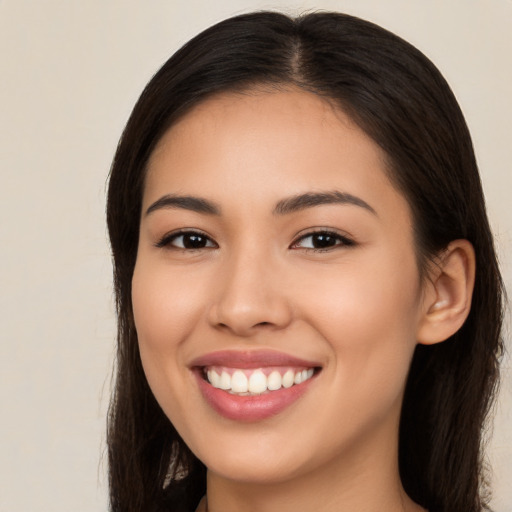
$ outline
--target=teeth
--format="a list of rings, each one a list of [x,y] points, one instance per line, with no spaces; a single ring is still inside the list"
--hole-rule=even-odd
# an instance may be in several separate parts
[[[236,393],[242,393],[248,391],[248,380],[245,374],[240,370],[236,370],[233,374],[231,378],[231,390]]]
[[[283,374],[276,370],[271,371],[267,377],[262,369],[248,370],[235,369],[231,375],[229,371],[209,368],[206,373],[207,379],[212,386],[216,388],[228,391],[235,394],[248,395],[256,395],[271,391],[279,390],[281,387],[285,388],[289,388],[294,385],[300,384],[313,376],[314,372],[313,368],[295,371],[292,369],[287,369]]]
[[[267,389],[270,391],[277,390],[281,388],[282,384],[282,379],[281,375],[278,371],[274,371],[272,372],[271,372],[267,379]]]
[[[295,376],[293,371],[292,370],[288,370],[283,376],[282,381],[282,385],[284,388],[288,388],[292,386],[294,384]]]
[[[215,371],[211,370],[210,369],[207,373],[208,378],[212,385],[215,387],[219,388],[220,386],[220,382],[221,378]]]
[[[260,394],[267,390],[267,377],[259,370],[255,370],[251,375],[249,379],[248,388],[249,393],[255,393]]]
[[[222,371],[221,377],[220,378],[220,382],[218,387],[223,390],[227,390],[231,389],[231,378],[229,374],[225,371]],[[212,385],[216,386],[212,383]]]

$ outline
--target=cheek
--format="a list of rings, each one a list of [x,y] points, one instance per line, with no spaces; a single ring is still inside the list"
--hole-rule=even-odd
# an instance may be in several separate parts
[[[386,393],[390,402],[401,394],[416,343],[416,332],[421,293],[415,259],[399,260],[381,258],[378,265],[351,266],[350,270],[342,268],[335,274],[316,279],[315,285],[309,288],[312,292],[309,297],[303,295],[302,299],[310,304],[307,321],[313,324],[327,344],[332,354],[333,373],[337,389],[352,389],[364,400],[382,399]]]
[[[196,324],[200,309],[200,305],[197,288],[179,280],[179,275],[163,271],[158,264],[144,264],[143,260],[138,260],[134,272],[132,283],[132,303],[141,359],[146,377],[158,401],[167,394],[168,380],[175,380],[173,376],[178,374],[177,370],[183,365],[183,355],[181,347]],[[176,380],[175,386],[182,388],[184,384]]]
[[[198,301],[200,294],[197,287],[183,279],[180,280],[180,274],[176,272],[172,273],[161,269],[158,264],[146,264],[142,261],[136,265],[132,281],[132,299],[135,323],[140,345],[147,345],[148,348],[159,351],[174,350],[181,340],[185,338],[192,327],[197,316],[200,303]]]
[[[188,432],[188,427],[194,420],[188,402],[178,399],[189,395],[191,385],[190,376],[183,372],[186,356],[187,339],[197,323],[200,315],[200,287],[186,280],[182,273],[169,271],[166,265],[162,266],[152,260],[149,265],[143,257],[137,260],[132,281],[132,303],[141,361],[146,378],[155,398],[167,416],[172,419],[174,427],[181,432]]]

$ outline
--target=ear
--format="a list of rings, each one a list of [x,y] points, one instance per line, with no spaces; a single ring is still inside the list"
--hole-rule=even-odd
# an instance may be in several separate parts
[[[475,254],[472,244],[466,240],[456,240],[451,242],[445,250],[440,254],[436,264],[429,273],[429,277],[425,285],[422,315],[418,326],[417,339],[418,343],[428,345],[442,342],[458,331],[468,316],[470,309],[475,276]]]

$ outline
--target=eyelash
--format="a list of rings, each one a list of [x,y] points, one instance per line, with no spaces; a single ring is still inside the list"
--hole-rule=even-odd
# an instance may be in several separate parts
[[[158,248],[171,248],[176,250],[191,251],[205,249],[216,248],[217,244],[208,236],[200,231],[190,230],[183,230],[165,235],[154,245]],[[196,236],[206,240],[206,243],[211,242],[213,246],[198,247],[196,248],[178,247],[171,245],[177,238],[188,236]]]
[[[333,231],[322,229],[309,232],[299,237],[291,244],[290,248],[296,250],[303,250],[317,252],[326,252],[341,247],[347,247],[354,246],[355,242],[349,238]],[[218,245],[207,235],[200,231],[190,230],[183,230],[165,235],[154,245],[158,248],[171,248],[175,250],[189,251],[193,251],[205,249],[218,248]],[[334,245],[323,247],[299,247],[298,244],[302,241],[315,236],[324,236],[335,241]],[[180,247],[171,245],[176,239],[187,236],[195,236],[205,240],[207,245],[203,247]]]
[[[355,242],[351,239],[334,231],[323,229],[317,229],[319,230],[311,231],[299,237],[296,241],[292,243],[291,248],[297,250],[307,250],[317,252],[327,252],[334,249],[342,247],[347,247],[354,246]],[[301,247],[297,247],[300,242],[313,237],[316,235],[318,236],[322,235],[334,239],[335,245],[324,247],[306,247],[308,248]]]

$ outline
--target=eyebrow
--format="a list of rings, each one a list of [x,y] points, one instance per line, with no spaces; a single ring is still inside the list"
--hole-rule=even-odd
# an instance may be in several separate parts
[[[281,200],[275,206],[273,213],[279,215],[284,215],[310,208],[322,205],[333,204],[345,204],[357,206],[365,209],[377,216],[376,212],[370,205],[360,198],[351,194],[338,191],[327,191],[329,192],[308,193],[302,194]]]
[[[306,193],[290,197],[279,201],[273,209],[273,215],[285,215],[313,207],[330,204],[343,204],[354,205],[363,208],[376,215],[376,211],[367,203],[359,197],[338,191],[327,191],[329,192]],[[169,194],[163,196],[159,199],[150,205],[146,212],[146,216],[159,209],[183,209],[209,215],[221,215],[221,208],[217,204],[209,200],[202,198],[188,195],[184,196]]]
[[[153,203],[146,211],[146,216],[153,212],[160,209],[183,209],[193,211],[199,213],[211,215],[220,215],[221,210],[219,206],[212,202],[203,198],[191,196],[165,195]]]

